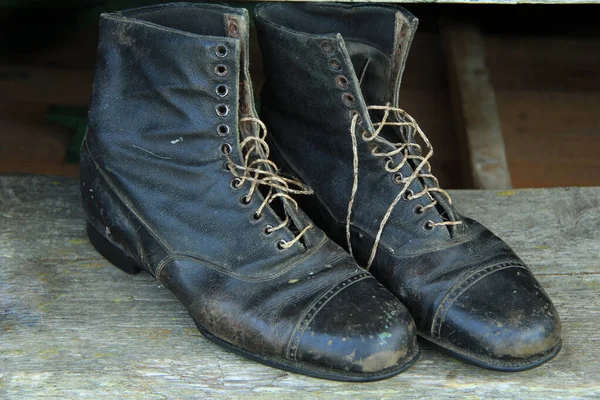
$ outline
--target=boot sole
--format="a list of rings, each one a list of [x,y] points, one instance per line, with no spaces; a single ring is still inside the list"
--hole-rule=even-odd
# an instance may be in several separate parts
[[[354,373],[346,371],[336,371],[332,369],[323,368],[299,361],[291,361],[284,359],[260,355],[249,352],[219,338],[208,331],[205,327],[192,317],[199,331],[206,339],[231,352],[264,365],[291,372],[322,379],[349,382],[366,382],[382,380],[398,375],[413,365],[420,355],[420,351],[417,347],[405,363],[396,365],[375,373]],[[101,255],[115,266],[128,274],[136,274],[146,269],[139,266],[134,258],[123,253],[123,251],[111,242],[88,223],[86,228],[88,237],[92,245]]]
[[[528,370],[539,366],[554,358],[560,351],[562,347],[562,340],[555,346],[549,349],[543,353],[529,358],[514,360],[500,360],[475,354],[459,348],[450,344],[430,337],[421,333],[417,333],[419,337],[424,339],[433,344],[437,349],[446,354],[461,361],[480,367],[501,372],[516,372]]]

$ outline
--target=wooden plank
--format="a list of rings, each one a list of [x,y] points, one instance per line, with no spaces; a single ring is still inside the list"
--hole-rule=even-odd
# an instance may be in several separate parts
[[[512,184],[505,153],[503,139],[496,107],[496,102],[485,59],[485,49],[482,34],[475,26],[443,20],[441,31],[447,58],[451,96],[458,136],[461,143],[466,176],[474,188],[489,189],[511,188]]]
[[[598,116],[600,112],[600,40],[595,33],[588,36],[566,37],[573,30],[554,27],[553,36],[540,36],[490,35],[486,37],[486,53],[492,82],[494,87],[509,167],[514,187],[589,186],[600,186],[600,160],[597,153],[600,148],[600,126]]]
[[[568,28],[559,36],[542,36],[508,35],[512,32],[507,31],[505,35],[490,35],[485,38],[487,60],[490,71],[491,82],[497,93],[503,91],[523,91],[527,92],[542,91],[577,93],[586,94],[600,93],[600,39],[597,34],[586,37],[567,37]]]
[[[600,396],[600,263],[600,187],[588,188],[487,191],[451,191],[452,196],[460,211],[478,219],[508,241],[532,268],[556,304],[563,321],[564,349],[554,360],[536,369],[520,373],[498,373],[460,363],[425,345],[421,359],[408,371],[392,379],[366,384],[340,383],[305,377],[266,367],[231,354],[202,338],[184,309],[167,290],[146,274],[130,276],[113,267],[91,247],[85,237],[77,180],[72,178],[4,176],[0,181],[0,398],[130,398],[159,399],[170,398],[251,399],[280,398],[402,398],[411,399],[434,398],[536,399],[593,398]]]
[[[32,162],[44,164],[61,164],[65,161],[70,133],[67,129],[58,125],[45,120],[45,110],[33,108],[23,113],[0,110],[0,164],[27,162]]]
[[[79,176],[79,164],[61,163],[57,164],[45,163],[41,163],[33,161],[28,162],[24,161],[20,161],[18,162],[0,162],[0,174],[36,174],[47,175],[70,176],[72,177]]]
[[[12,66],[0,66],[0,103],[39,103],[59,105],[87,106],[90,100],[93,78],[93,69],[71,69],[55,67],[20,65]]]
[[[600,92],[576,92],[525,90],[497,91],[498,108],[506,149],[506,153],[514,187],[593,186],[600,186],[600,160],[598,156],[600,148]]]

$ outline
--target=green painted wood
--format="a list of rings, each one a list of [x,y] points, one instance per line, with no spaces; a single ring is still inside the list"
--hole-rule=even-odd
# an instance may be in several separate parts
[[[300,376],[270,368],[238,357],[205,340],[198,332],[184,309],[170,293],[147,274],[130,276],[110,265],[90,245],[85,236],[76,179],[28,176],[0,176],[0,398],[179,399],[277,398],[296,399],[312,398],[443,399],[449,398],[532,399],[599,398],[600,391],[600,188],[545,189],[497,191],[451,191],[452,197],[459,210],[479,220],[507,241],[530,265],[555,302],[563,321],[564,349],[552,362],[533,370],[519,373],[502,373],[485,370],[458,362],[425,345],[421,359],[407,372],[388,380],[362,384],[333,382]]]

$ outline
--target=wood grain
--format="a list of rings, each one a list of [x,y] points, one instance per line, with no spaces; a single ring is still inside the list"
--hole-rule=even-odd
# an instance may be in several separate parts
[[[168,291],[146,274],[130,276],[113,267],[92,248],[85,237],[76,178],[21,176],[0,176],[0,398],[180,399],[187,398],[220,399],[309,398],[446,399],[451,398],[514,399],[588,399],[600,396],[600,211],[600,188],[578,188],[489,191],[452,191],[453,199],[460,210],[479,220],[508,241],[532,268],[556,304],[563,321],[564,349],[553,361],[536,369],[520,373],[498,373],[460,363],[423,344],[422,358],[407,372],[388,380],[363,384],[331,382],[279,371],[238,357],[205,340],[198,332],[184,309]]]
[[[512,187],[511,178],[506,158],[505,149],[497,108],[495,94],[490,79],[486,61],[484,38],[479,28],[473,25],[443,19],[441,33],[446,53],[452,103],[454,111],[457,135],[465,156],[464,171],[473,188],[484,189],[507,189]]]
[[[509,166],[515,187],[541,187],[587,185],[600,185],[600,160],[598,156],[600,149],[600,92],[586,93],[547,91],[497,91],[496,95]]]
[[[504,35],[498,34],[486,36],[486,53],[493,86],[498,91],[524,91],[532,93],[536,91],[549,92],[564,92],[578,94],[596,93],[600,92],[600,41],[597,34],[588,37],[546,36],[517,36],[507,31]]]

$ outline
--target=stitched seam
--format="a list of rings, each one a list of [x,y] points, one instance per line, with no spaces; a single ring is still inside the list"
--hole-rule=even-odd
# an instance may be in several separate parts
[[[85,143],[85,147],[88,153],[98,172],[106,182],[111,189],[114,193],[124,205],[128,211],[130,211],[148,231],[163,247],[168,253],[172,253],[173,250],[171,246],[163,240],[161,236],[152,228],[149,225],[135,210],[133,206],[130,202],[125,195],[121,194],[112,181],[100,167],[94,158],[90,150],[86,139]]]
[[[192,256],[177,253],[171,254],[161,261],[158,265],[155,273],[157,278],[158,279],[167,263],[173,260],[182,259],[203,263],[206,267],[219,272],[227,276],[247,282],[266,282],[279,277],[310,257],[326,243],[328,237],[324,236],[322,240],[301,257],[275,273],[263,276],[257,277],[248,276],[236,273],[211,262]],[[345,257],[346,253],[341,253],[337,256],[325,262],[328,264],[333,263]]]
[[[348,278],[341,282],[336,286],[325,293],[313,303],[306,313],[299,321],[295,327],[291,335],[286,352],[286,358],[293,360],[296,360],[297,352],[301,338],[316,315],[332,298],[344,289],[359,281],[368,278],[373,278],[370,274],[365,272]]]
[[[527,269],[526,266],[517,264],[510,262],[492,265],[480,270],[470,276],[458,285],[454,286],[446,295],[437,309],[433,319],[431,330],[431,336],[435,338],[440,338],[441,328],[448,311],[455,301],[468,289],[477,282],[486,276],[497,271],[510,268],[518,268]]]
[[[399,247],[397,246],[393,246],[387,243],[382,239],[379,244],[379,251],[383,251],[391,257],[399,260],[407,258],[411,258],[437,251],[448,249],[470,241],[476,237],[470,233],[459,239],[452,239],[446,242],[446,244],[442,246],[430,246],[420,251],[404,252],[400,250],[390,251],[390,249]],[[365,235],[367,235],[374,239],[375,237],[372,231],[357,224],[351,224],[351,229],[354,228],[354,232],[359,232]],[[336,220],[334,224],[341,230],[345,230],[345,222],[341,222]]]

